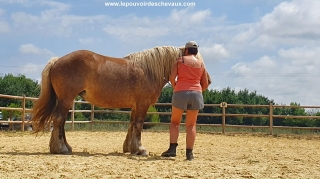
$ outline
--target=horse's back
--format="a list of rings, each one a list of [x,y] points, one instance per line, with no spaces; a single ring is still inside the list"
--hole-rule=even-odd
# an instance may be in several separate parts
[[[119,58],[105,56],[86,50],[79,50],[61,57],[52,68],[50,74],[53,87],[55,89],[56,93],[59,98],[68,98],[73,99],[80,94],[88,101],[98,106],[107,107],[111,104],[120,107],[121,105],[125,105],[131,107],[133,104],[125,104],[124,99],[129,100],[135,97],[135,89],[143,79],[143,75],[138,68],[135,68],[128,64],[126,60]]]
[[[96,63],[102,63],[110,61],[114,63],[123,63],[125,62],[123,58],[118,58],[102,55],[98,53],[93,52],[88,50],[78,50],[73,52],[72,52],[62,57],[60,57],[59,61],[63,61],[78,62],[84,60],[87,62]],[[96,65],[95,63],[94,65]]]
[[[127,65],[125,60],[121,58],[117,58],[106,56],[87,50],[77,50],[59,58],[55,63],[51,70],[51,75],[63,76],[67,75],[69,76],[73,76],[79,78],[79,75],[85,75],[87,76],[91,74],[96,74],[103,69],[108,68],[114,68],[118,66],[123,66]]]

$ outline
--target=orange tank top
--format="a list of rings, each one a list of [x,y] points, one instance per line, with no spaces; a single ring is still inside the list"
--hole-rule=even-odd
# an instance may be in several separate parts
[[[178,76],[174,90],[174,92],[179,91],[183,91],[187,90],[196,91],[202,92],[202,88],[200,84],[201,76],[202,78],[203,68],[198,68],[189,66],[183,63],[182,62],[180,66],[178,69]]]

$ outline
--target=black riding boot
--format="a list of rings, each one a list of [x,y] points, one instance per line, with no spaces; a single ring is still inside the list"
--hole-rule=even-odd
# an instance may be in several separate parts
[[[169,149],[161,154],[162,157],[175,157],[176,155],[176,149],[178,145],[177,143],[170,143],[170,145]]]
[[[194,159],[192,150],[194,149],[186,149],[186,159],[190,161]]]

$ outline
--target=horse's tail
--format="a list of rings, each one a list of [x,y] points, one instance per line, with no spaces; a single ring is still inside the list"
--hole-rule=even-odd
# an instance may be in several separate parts
[[[51,82],[50,76],[50,72],[52,67],[59,58],[57,57],[53,57],[48,63],[43,70],[42,73],[41,90],[39,98],[35,101],[32,112],[32,122],[35,134],[49,127],[52,119],[51,117],[53,113],[55,110],[57,103],[56,95],[52,85]]]

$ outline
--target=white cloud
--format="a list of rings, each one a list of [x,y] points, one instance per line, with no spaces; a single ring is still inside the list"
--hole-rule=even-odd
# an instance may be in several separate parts
[[[40,6],[40,7],[44,6],[44,9],[38,14],[29,13],[23,12],[15,12],[11,14],[11,18],[13,22],[14,27],[20,31],[31,33],[39,33],[48,35],[52,36],[71,36],[75,28],[77,31],[84,30],[93,29],[94,25],[99,26],[101,22],[106,21],[107,17],[105,15],[89,16],[80,16],[69,14],[68,13],[70,9],[70,5],[63,3],[52,1],[35,1],[33,6]]]
[[[234,73],[242,75],[268,75],[273,73],[277,73],[278,67],[277,68],[277,63],[271,58],[268,56],[264,56],[252,62],[239,62],[233,66],[231,67],[232,73]]]
[[[10,27],[7,22],[3,21],[0,20],[0,33],[10,32],[11,28],[10,30]]]
[[[288,49],[280,49],[278,52],[279,57],[280,57],[287,60],[292,61],[292,64],[299,65],[309,65],[311,64],[316,65],[320,65],[320,60],[317,60],[320,55],[320,47],[308,47],[305,46],[301,47],[295,47]]]
[[[317,95],[319,87],[320,80],[318,77],[320,74],[320,70],[318,67],[320,63],[317,59],[320,54],[319,48],[294,47],[285,50],[283,49],[279,50],[277,55],[272,57],[264,55],[258,59],[253,61],[239,62],[232,66],[229,76],[226,81],[233,86],[245,88],[252,90],[255,90],[271,99],[273,99],[278,103],[280,102],[287,105],[291,102],[297,102],[303,105],[310,105],[319,104],[315,97],[309,94]]]
[[[239,32],[238,35],[237,33],[233,39],[234,43],[245,43],[252,40],[256,35],[256,33],[254,29],[252,28],[247,29],[246,27],[247,30],[245,31]]]
[[[88,37],[90,38],[79,38],[78,40],[80,44],[84,44],[85,45],[90,44],[94,44],[102,42],[101,41],[101,39],[94,38]]]
[[[278,54],[280,59],[282,59],[285,64],[286,64],[283,68],[284,70],[301,76],[302,75],[310,77],[315,77],[319,75],[320,75],[320,70],[319,68],[320,64],[320,60],[319,62],[318,58],[320,55],[320,48],[318,47],[295,47],[285,50],[283,49],[279,50]],[[307,81],[301,80],[302,82],[300,83],[307,83]],[[314,86],[317,86],[316,83],[313,83]]]
[[[194,24],[203,23],[209,16],[210,18],[211,13],[210,10],[205,10],[203,11],[199,11],[195,13],[191,14],[190,19],[191,23],[196,23]]]
[[[36,80],[39,84],[41,81],[41,75],[40,75],[46,64],[39,64],[29,63],[27,64],[19,67],[19,68],[16,74],[23,74],[27,76],[27,77]]]
[[[232,71],[235,73],[249,73],[251,70],[252,69],[245,64],[246,63],[240,62],[231,67]]]
[[[44,6],[48,6],[53,8],[62,10],[64,9],[68,9],[70,6],[67,4],[58,2],[51,0],[0,0],[0,3],[9,4],[16,4],[21,5],[27,7]]]
[[[94,38],[81,38],[77,40],[82,44],[89,44],[94,42]]]
[[[0,8],[0,17],[4,15],[5,14],[5,10]]]
[[[67,4],[54,1],[39,1],[40,4],[43,5],[49,6],[60,11],[66,11],[70,9],[70,5]]]
[[[5,10],[4,10],[0,8],[0,33],[10,32],[11,29],[9,24],[6,22],[5,18],[1,17],[5,14]]]
[[[103,29],[107,34],[115,36],[125,41],[134,41],[136,40],[132,38],[150,37],[149,38],[153,37],[157,37],[165,35],[167,35],[169,31],[169,28],[165,27],[163,19],[158,18],[153,20],[148,18],[149,17],[144,17],[140,18],[134,15],[128,15],[130,16],[125,16],[114,19],[109,22]]]
[[[289,2],[285,1],[276,6],[272,12],[265,15],[258,24],[258,31],[264,35],[272,39],[271,43],[276,41],[280,43],[289,44],[295,43],[296,44],[301,43],[301,40],[306,41],[304,42],[318,40],[320,39],[320,31],[317,29],[320,29],[320,10],[319,12],[320,5],[320,1],[314,0],[307,1],[303,0],[294,0]],[[261,42],[268,42],[261,38]]]
[[[32,44],[24,44],[19,47],[19,52],[26,54],[31,54],[42,55],[40,54],[45,55],[53,55],[53,53],[49,50],[45,49],[41,49],[37,47]]]
[[[177,10],[175,9],[173,10],[168,18],[169,21],[173,21],[175,23],[179,23],[179,25],[183,25],[184,26],[188,24],[196,25],[202,23],[210,17],[211,13],[211,11],[207,9],[207,10],[198,11],[192,12],[192,9],[190,8],[185,8],[187,9]]]
[[[247,51],[251,49],[264,51],[266,50],[270,52],[276,50],[283,45],[292,46],[300,46],[301,44],[308,45],[313,45],[320,40],[320,20],[320,1],[316,0],[294,0],[290,1],[284,1],[279,4],[270,12],[262,16],[260,20],[256,23],[238,24],[224,24],[222,27],[224,31],[223,33],[218,33],[219,37],[215,37],[216,40],[220,38],[224,41],[229,41],[230,43],[225,43],[229,50],[236,52],[243,50]]]
[[[237,18],[229,20],[229,13],[216,17],[215,9],[210,7],[175,9],[170,12],[156,17],[150,14],[141,12],[137,13],[127,9],[123,11],[123,15],[111,17],[107,16],[108,12],[99,12],[91,9],[87,13],[100,13],[100,15],[78,15],[77,7],[83,4],[69,4],[52,1],[32,1],[14,0],[3,2],[4,3],[19,3],[25,6],[34,6],[36,10],[20,11],[9,11],[11,19],[1,18],[8,13],[0,9],[0,32],[11,30],[21,37],[26,34],[30,37],[35,34],[45,38],[49,36],[64,36],[57,41],[53,37],[51,43],[68,43],[76,42],[75,46],[59,49],[46,49],[47,45],[27,40],[21,42],[31,42],[20,46],[18,60],[25,59],[37,61],[27,65],[26,70],[32,71],[34,64],[43,63],[43,59],[48,59],[53,56],[51,51],[62,54],[67,50],[77,47],[89,47],[93,50],[104,51],[106,47],[101,45],[105,41],[113,41],[117,49],[114,53],[121,54],[149,47],[155,45],[183,45],[186,41],[195,40],[200,44],[200,51],[205,60],[208,71],[214,78],[211,88],[224,88],[228,86],[233,88],[254,90],[278,102],[287,103],[295,101],[305,104],[319,104],[316,99],[320,86],[320,79],[315,75],[320,74],[320,40],[320,10],[320,0],[297,0],[283,1],[265,14],[263,4],[268,2],[260,0],[240,0],[250,5],[254,3],[258,5],[260,9],[253,9],[254,12],[244,11],[245,16],[239,15],[239,19],[253,15],[254,22],[238,23]],[[97,34],[97,30],[101,30],[106,35]],[[272,0],[272,5],[281,0]]]
[[[201,47],[200,45],[200,50],[202,55],[205,56],[214,61],[222,61],[226,58],[230,56],[229,51],[225,49],[224,45],[220,44],[214,44],[211,46],[207,46]]]
[[[255,69],[267,69],[265,70],[269,71],[269,69],[273,69],[277,67],[277,65],[274,60],[273,60],[268,56],[264,56],[259,59],[255,61],[252,62],[254,63],[252,63]]]
[[[0,0],[1,3],[14,4],[26,4],[30,2],[29,0]]]
[[[176,35],[195,34],[199,35],[200,30],[203,26],[203,22],[209,18],[211,14],[210,10],[194,11],[190,8],[187,8],[182,10],[173,10],[169,16],[165,17],[152,18],[146,17],[138,17],[134,15],[125,16],[113,19],[108,23],[103,30],[108,34],[116,36],[125,41],[137,41],[133,37],[139,38],[143,37],[154,38],[158,38],[164,36]],[[193,30],[187,30],[191,28]]]
[[[20,68],[20,72],[23,74],[28,74],[32,73],[39,72],[40,68],[38,65],[30,63],[28,63],[28,64],[21,67]]]
[[[157,37],[161,36],[166,35],[168,34],[169,30],[168,28],[158,27],[154,26],[152,27],[148,25],[146,26],[148,27],[141,27],[143,26],[138,27],[132,26],[124,28],[123,26],[115,26],[111,25],[109,26],[104,28],[103,30],[108,34],[117,36],[121,38],[122,40],[127,41],[135,41],[135,38],[146,37],[150,38],[153,37]],[[131,35],[131,39],[130,37]]]

